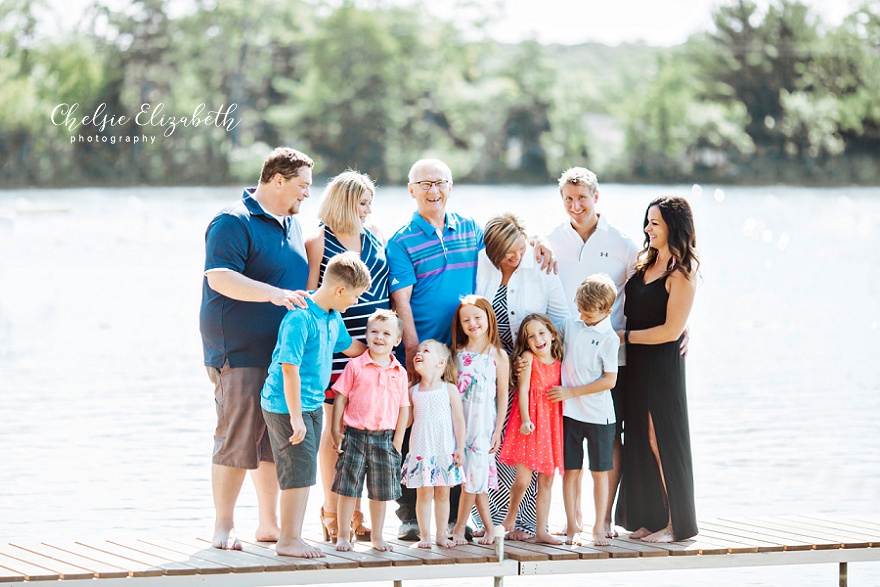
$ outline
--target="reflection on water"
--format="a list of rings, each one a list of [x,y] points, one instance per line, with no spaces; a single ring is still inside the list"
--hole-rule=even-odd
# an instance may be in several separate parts
[[[122,189],[0,192],[0,464],[5,472],[0,489],[0,542],[118,536],[135,533],[205,535],[212,525],[209,467],[213,424],[212,391],[202,366],[198,319],[204,229],[214,212],[239,196],[240,189]],[[602,213],[637,237],[647,201],[661,193],[689,194],[695,210],[704,275],[690,324],[689,393],[699,517],[823,513],[845,516],[880,515],[880,437],[874,420],[880,412],[880,324],[878,263],[874,256],[880,242],[880,189],[720,188],[709,186],[670,188],[606,185],[599,196]],[[507,208],[523,214],[531,231],[544,232],[564,219],[554,188],[456,186],[449,205],[483,220]],[[762,569],[659,574],[660,584],[818,584],[832,582],[836,568],[826,566],[782,570]],[[411,215],[414,206],[402,188],[380,188],[374,209],[379,226],[388,236]],[[246,483],[237,513],[243,533],[255,527],[256,507],[252,489]],[[880,564],[853,564],[849,570],[854,584],[880,584]],[[638,585],[647,581],[645,574],[603,575],[603,584]],[[315,490],[305,529],[317,536],[319,494]],[[314,225],[317,197],[305,203],[301,220],[307,228]],[[561,500],[556,495],[552,520],[561,520]]]

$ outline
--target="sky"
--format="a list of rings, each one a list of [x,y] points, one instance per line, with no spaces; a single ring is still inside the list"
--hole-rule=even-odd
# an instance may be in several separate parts
[[[599,42],[611,45],[641,41],[651,45],[668,46],[683,43],[691,34],[708,30],[711,26],[711,10],[723,0],[431,0],[427,6],[442,18],[467,18],[453,7],[469,4],[477,7],[477,11],[489,15],[488,35],[502,42],[516,42],[532,38],[544,43],[577,44],[587,42]],[[851,11],[858,0],[803,0],[827,24],[836,25]],[[91,0],[49,0],[48,4],[55,8],[54,18],[63,19],[55,25],[71,24],[73,14],[82,13]],[[359,4],[368,5],[388,3],[381,0],[360,0]],[[760,7],[766,8],[772,0],[755,0]],[[113,5],[126,4],[126,0],[108,0]],[[419,0],[389,0],[405,4]]]

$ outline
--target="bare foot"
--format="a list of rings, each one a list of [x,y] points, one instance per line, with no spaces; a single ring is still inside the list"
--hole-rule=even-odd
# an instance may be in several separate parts
[[[275,526],[265,527],[258,527],[255,533],[255,540],[258,542],[277,542],[280,535],[280,529],[276,524]]]
[[[476,538],[482,537],[485,533],[485,529],[483,528],[477,528],[472,532],[472,536]]]
[[[603,527],[601,526],[594,526],[593,529],[592,541],[594,545],[601,546],[606,546],[610,545],[610,543]]]
[[[452,548],[457,544],[444,535],[442,536],[437,536],[436,541],[436,546],[443,548]]]
[[[570,545],[576,545],[581,543],[578,536],[581,530],[579,527],[574,528],[570,529],[566,526],[566,537],[563,544]]]
[[[432,545],[430,538],[423,538],[425,537],[421,538],[417,545],[419,549],[420,548],[426,549],[430,549]]]
[[[465,537],[465,530],[462,528],[461,530],[457,530],[453,532],[452,539],[454,545],[467,545],[468,543]]]
[[[236,537],[234,528],[225,529],[221,528],[216,529],[212,540],[212,544],[214,548],[225,550],[241,550],[242,546],[240,542]]]
[[[633,539],[640,539],[648,535],[652,532],[643,527],[630,534],[628,538]]]
[[[533,535],[523,530],[512,530],[506,535],[505,539],[513,541],[524,541],[529,539],[533,537]],[[559,542],[556,543],[559,544]]]
[[[342,538],[343,537],[339,536],[337,538],[335,549],[341,552],[347,552],[352,550],[353,546],[350,540]]]
[[[656,543],[667,543],[674,542],[675,538],[671,527],[667,525],[667,527],[659,531],[644,537],[640,539],[645,542]]]
[[[541,543],[555,545],[561,545],[562,541],[559,540],[553,536],[549,533],[545,532],[540,532],[535,535],[535,543]]]
[[[389,552],[393,551],[393,548],[390,544],[386,543],[378,532],[371,536],[371,544],[373,548],[378,551]]]
[[[617,538],[619,535],[615,528],[610,524],[606,524],[605,527],[605,537],[610,538]]]
[[[478,539],[478,544],[485,545],[489,545],[493,544],[495,538],[494,531],[494,527],[489,527],[485,532],[483,536]]]
[[[301,539],[288,539],[277,542],[275,550],[278,555],[303,558],[317,558],[326,557],[322,551],[308,545]]]

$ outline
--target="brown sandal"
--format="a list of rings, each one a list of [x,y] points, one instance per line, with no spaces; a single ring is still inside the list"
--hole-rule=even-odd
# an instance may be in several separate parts
[[[363,524],[364,520],[363,513],[359,511],[355,511],[352,516],[351,527],[354,539],[365,541],[371,540],[371,529]]]
[[[322,506],[320,512],[324,541],[336,543],[338,532],[337,516],[336,512],[326,512]]]

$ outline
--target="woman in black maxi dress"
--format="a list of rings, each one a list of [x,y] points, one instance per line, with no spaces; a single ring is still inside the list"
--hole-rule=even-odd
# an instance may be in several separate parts
[[[630,537],[652,542],[668,542],[690,538],[697,533],[692,462],[687,409],[684,359],[680,353],[680,341],[694,297],[696,273],[699,263],[696,254],[692,214],[686,201],[680,198],[666,197],[652,201],[645,216],[646,246],[641,255],[636,274],[627,282],[625,308],[627,330],[621,333],[626,344],[628,386],[625,398],[625,423],[623,454],[623,471],[615,523],[630,530],[637,529]]]

